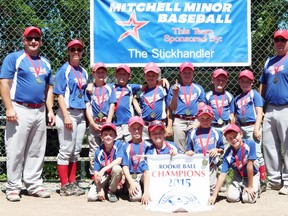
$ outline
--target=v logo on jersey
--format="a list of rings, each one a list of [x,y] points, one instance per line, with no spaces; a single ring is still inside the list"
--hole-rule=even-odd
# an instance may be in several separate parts
[[[129,29],[125,32],[119,37],[118,42],[122,41],[124,39],[130,35],[133,37],[138,41],[140,41],[139,34],[138,30],[150,22],[148,21],[137,21],[135,10],[134,10],[130,16],[131,17],[127,20],[129,21],[115,21],[119,26],[130,27],[130,29]]]

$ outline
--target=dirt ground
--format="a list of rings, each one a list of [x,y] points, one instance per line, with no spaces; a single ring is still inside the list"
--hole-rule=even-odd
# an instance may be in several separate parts
[[[36,198],[25,195],[23,195],[20,202],[12,203],[6,200],[4,191],[0,191],[0,215],[3,216],[52,216],[65,215],[70,216],[87,215],[108,216],[112,215],[125,216],[147,216],[151,216],[155,215],[160,216],[173,214],[173,213],[153,212],[147,210],[139,203],[131,203],[127,200],[121,199],[116,203],[109,203],[108,201],[100,202],[87,202],[87,198],[85,195],[78,197],[73,196],[69,197],[60,197],[58,193],[56,192],[58,188],[58,184],[52,186],[46,183],[46,187],[51,191],[51,198],[47,199]],[[188,213],[174,213],[178,215],[217,216],[239,216],[267,216],[288,216],[288,196],[278,195],[278,191],[269,191],[262,193],[256,204],[226,203],[225,194],[220,194],[219,198],[213,210],[204,212]]]

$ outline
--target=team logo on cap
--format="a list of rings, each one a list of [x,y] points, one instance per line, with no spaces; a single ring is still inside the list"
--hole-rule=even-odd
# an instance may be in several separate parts
[[[127,21],[115,21],[119,26],[130,27],[127,31],[122,34],[121,35],[118,40],[118,42],[122,41],[124,39],[129,36],[129,35],[133,37],[138,41],[140,41],[139,33],[138,30],[150,22],[148,21],[139,21],[137,20],[135,10],[134,10]]]

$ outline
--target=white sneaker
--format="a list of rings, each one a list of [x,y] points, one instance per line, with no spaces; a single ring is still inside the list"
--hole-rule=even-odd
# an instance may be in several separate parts
[[[97,189],[95,184],[92,184],[90,187],[87,197],[88,202],[93,202],[97,201]]]
[[[288,195],[288,185],[283,185],[283,187],[279,190],[279,194],[286,195]]]

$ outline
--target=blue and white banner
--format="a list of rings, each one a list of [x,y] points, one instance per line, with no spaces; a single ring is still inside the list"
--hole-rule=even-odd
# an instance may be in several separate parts
[[[150,177],[150,184],[149,189],[151,200],[148,205],[147,209],[155,211],[174,212],[193,212],[198,211],[209,210],[212,208],[208,204],[208,199],[210,194],[209,171],[209,165],[204,165],[202,164],[204,157],[202,154],[197,154],[192,157],[182,154],[172,157],[172,161],[169,155],[147,155]],[[205,160],[210,160],[207,156]]]
[[[90,0],[91,28],[91,64],[98,62],[103,62],[108,66],[114,67],[124,63],[132,67],[142,67],[148,62],[153,62],[160,66],[173,66],[178,67],[183,61],[190,61],[196,66],[246,66],[251,65],[251,41],[250,18],[250,0],[185,0],[147,0],[143,1],[135,0]]]

